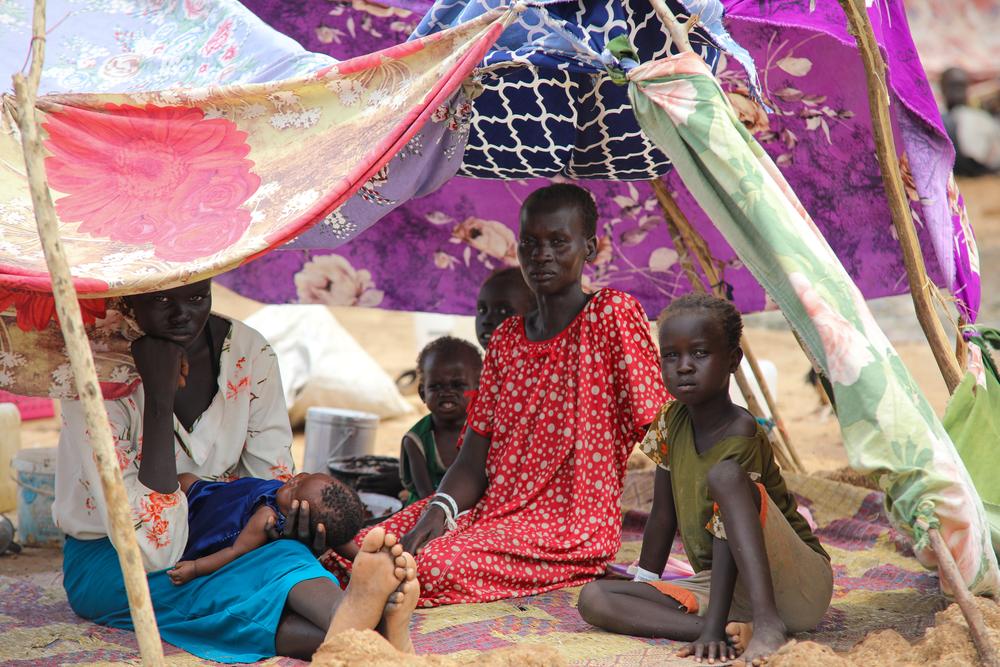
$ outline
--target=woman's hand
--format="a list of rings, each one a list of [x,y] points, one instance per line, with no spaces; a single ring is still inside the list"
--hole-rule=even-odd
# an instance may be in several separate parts
[[[160,394],[168,392],[172,396],[176,389],[185,385],[188,367],[184,349],[174,342],[149,336],[144,336],[131,343],[131,352],[147,395],[153,392]]]
[[[428,542],[441,536],[446,532],[446,517],[442,508],[436,505],[427,507],[413,529],[404,535],[401,540],[404,550],[416,556]]]
[[[317,523],[315,532],[311,532],[311,527],[309,503],[304,501],[293,500],[291,510],[286,517],[284,530],[280,532],[276,529],[276,517],[270,517],[264,527],[269,540],[288,538],[296,539],[306,545],[317,556],[323,555],[328,549],[326,542],[325,526],[321,523]]]

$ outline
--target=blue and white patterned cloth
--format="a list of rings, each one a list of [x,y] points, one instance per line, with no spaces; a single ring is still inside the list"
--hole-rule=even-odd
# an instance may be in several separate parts
[[[666,32],[648,0],[545,0],[530,3],[516,23],[508,28],[485,58],[480,76],[484,91],[473,103],[472,125],[460,174],[482,178],[514,178],[563,176],[623,180],[647,180],[670,170],[669,160],[644,137],[632,112],[626,88],[611,81],[605,68],[607,42],[621,35],[626,36],[643,62],[666,55],[670,49]],[[668,6],[680,19],[697,13],[700,20],[690,37],[693,48],[714,68],[722,49],[734,57],[749,71],[754,72],[751,56],[731,39],[722,26],[722,4],[717,0],[668,0]],[[432,6],[412,36],[416,38],[465,22],[495,7],[507,4],[506,0],[440,0]]]

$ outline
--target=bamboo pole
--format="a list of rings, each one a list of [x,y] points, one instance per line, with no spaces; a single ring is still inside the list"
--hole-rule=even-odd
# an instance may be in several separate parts
[[[932,548],[938,560],[938,571],[941,581],[947,583],[969,626],[970,635],[982,661],[983,667],[1000,667],[1000,656],[990,640],[983,616],[972,595],[968,590],[952,555],[938,529],[932,527],[928,532]]]
[[[57,312],[80,399],[84,407],[86,423],[107,505],[111,536],[118,555],[126,587],[130,610],[144,665],[164,665],[163,652],[152,607],[147,580],[134,530],[132,512],[127,499],[92,356],[67,260],[59,235],[58,223],[46,181],[42,147],[39,136],[35,105],[44,56],[45,34],[45,0],[35,0],[31,52],[31,65],[27,80],[19,73],[14,75],[13,82],[18,108],[18,118],[26,169],[39,235],[50,274]]]
[[[869,103],[877,156],[894,226],[898,236],[917,317],[927,339],[948,389],[951,394],[961,381],[962,373],[933,305],[931,290],[936,289],[927,276],[924,260],[914,227],[899,166],[888,108],[889,102],[884,61],[879,50],[865,6],[858,0],[839,0],[848,21],[849,31],[855,38],[866,73]]]
[[[686,217],[674,200],[665,184],[659,179],[652,179],[651,183],[666,220],[667,226],[689,281],[696,292],[702,293],[708,290],[694,269],[689,255],[696,256],[709,283],[716,286],[717,296],[721,286],[721,274],[713,262],[706,242],[690,224]],[[794,472],[805,472],[804,466],[794,450],[777,410],[777,406],[746,337],[742,337],[741,346],[764,397],[771,415],[778,427],[780,438],[768,433],[781,466]],[[738,368],[734,374],[737,384],[747,403],[747,407],[754,415],[762,417],[767,414],[763,409],[742,368]]]

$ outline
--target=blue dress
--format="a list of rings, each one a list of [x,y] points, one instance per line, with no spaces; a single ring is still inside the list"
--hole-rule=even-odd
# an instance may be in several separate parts
[[[277,516],[277,529],[282,530],[285,518],[278,508],[275,497],[277,490],[285,483],[278,480],[267,480],[247,477],[228,482],[197,481],[187,490],[189,532],[186,548],[180,560],[193,560],[216,552],[231,546],[258,508],[265,505],[273,509]]]
[[[213,573],[179,586],[172,584],[165,570],[147,574],[158,629],[164,640],[202,658],[225,663],[249,663],[275,655],[275,635],[289,590],[302,581],[323,578],[338,582],[301,543],[289,539],[273,541],[242,556]],[[281,522],[285,521],[275,503],[275,493],[283,482],[245,477],[230,483],[198,481],[189,488],[189,536],[183,560],[200,557],[231,545],[256,509],[265,504],[275,509]],[[71,608],[79,615],[101,625],[132,630],[132,622],[117,553],[109,539],[81,540],[67,536],[64,548],[64,585]]]

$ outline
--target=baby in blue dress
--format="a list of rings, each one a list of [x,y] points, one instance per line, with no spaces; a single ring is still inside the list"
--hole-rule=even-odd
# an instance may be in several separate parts
[[[364,524],[364,508],[356,493],[337,479],[322,473],[300,473],[287,482],[254,478],[243,478],[228,482],[213,482],[202,480],[189,472],[178,475],[181,490],[187,495],[189,532],[185,551],[181,559],[168,574],[173,583],[179,585],[196,578],[216,571],[242,555],[264,545],[269,540],[267,528],[273,522],[280,533],[294,501],[308,502],[314,532],[318,524],[323,524],[328,548],[336,548],[352,540]]]

